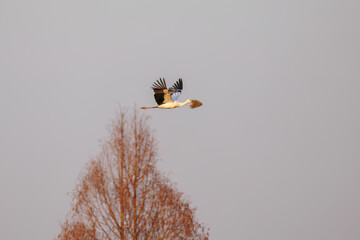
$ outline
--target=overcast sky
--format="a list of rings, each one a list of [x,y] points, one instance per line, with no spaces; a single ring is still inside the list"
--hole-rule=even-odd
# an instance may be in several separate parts
[[[65,219],[77,177],[86,162],[99,152],[99,139],[107,135],[107,127],[119,106],[155,106],[150,85],[160,77],[164,77],[170,85],[182,76],[185,89],[179,100],[198,99],[204,103],[203,107],[193,110],[188,107],[172,110],[145,110],[151,117],[149,122],[159,142],[160,167],[191,200],[196,207],[199,220],[209,225],[211,239],[282,240],[320,240],[360,240],[360,2],[356,0],[286,0],[202,1],[66,0],[1,0],[0,6],[0,235],[2,239],[14,240],[33,239],[51,239],[59,233],[59,223]]]

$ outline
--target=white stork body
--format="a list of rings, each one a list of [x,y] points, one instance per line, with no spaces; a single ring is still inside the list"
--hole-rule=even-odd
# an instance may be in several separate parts
[[[171,109],[179,107],[182,107],[189,103],[191,103],[191,100],[189,99],[182,103],[177,101],[176,101],[165,103],[157,106],[157,108],[167,109]]]
[[[156,103],[157,101],[158,106],[152,107],[143,107],[140,109],[151,109],[156,108],[167,109],[171,109],[179,107],[182,107],[190,103],[194,102],[191,106],[191,108],[197,107],[202,105],[202,103],[201,102],[197,100],[193,100],[189,99],[182,103],[175,100],[179,97],[181,93],[183,88],[183,84],[182,79],[179,79],[171,88],[167,89],[165,80],[160,78],[160,82],[159,80],[153,84],[152,88],[154,91],[154,96]]]

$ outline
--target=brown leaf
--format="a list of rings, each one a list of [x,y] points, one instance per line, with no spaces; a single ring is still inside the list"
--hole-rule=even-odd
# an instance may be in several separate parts
[[[191,109],[196,108],[202,106],[202,102],[201,102],[198,100],[193,100],[191,101],[192,105],[191,103],[190,108],[193,108]]]

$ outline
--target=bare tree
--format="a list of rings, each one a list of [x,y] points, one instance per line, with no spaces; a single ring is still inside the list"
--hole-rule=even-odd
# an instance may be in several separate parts
[[[112,123],[109,130],[110,134],[102,143],[102,151],[97,157],[89,162],[84,171],[80,176],[79,181],[73,193],[73,206],[66,221],[62,225],[62,229],[57,239],[65,240],[72,239],[134,239],[209,239],[209,229],[195,219],[195,209],[191,207],[190,203],[156,167],[157,159],[157,145],[152,132],[146,123],[147,119],[134,110],[133,114],[127,114],[122,110]]]

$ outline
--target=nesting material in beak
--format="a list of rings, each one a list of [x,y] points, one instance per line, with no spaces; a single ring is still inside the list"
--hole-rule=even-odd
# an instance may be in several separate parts
[[[202,103],[198,100],[192,100],[191,103],[190,108],[193,108],[191,109],[196,108],[202,106]]]

